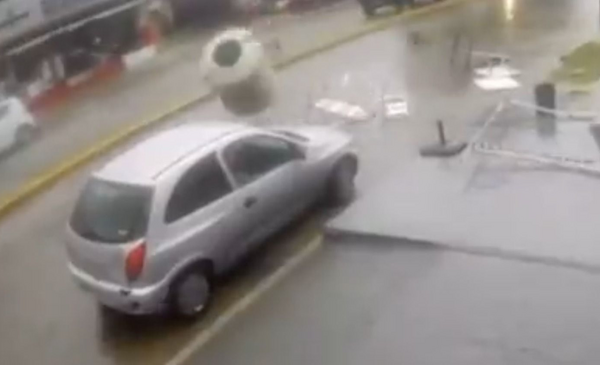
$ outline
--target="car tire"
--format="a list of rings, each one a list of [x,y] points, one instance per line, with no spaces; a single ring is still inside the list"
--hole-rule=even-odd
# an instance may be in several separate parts
[[[207,265],[195,265],[184,271],[174,280],[170,288],[169,297],[169,307],[171,314],[178,318],[185,319],[192,319],[197,318],[206,313],[210,305],[212,297],[212,288],[210,271]]]
[[[17,130],[15,136],[15,145],[18,146],[23,146],[28,144],[33,140],[35,133],[35,128],[28,124],[24,124],[26,125],[21,125]]]
[[[340,206],[345,205],[352,201],[355,196],[356,191],[355,184],[355,179],[358,168],[358,162],[356,157],[352,155],[349,155],[342,158],[336,165],[332,172],[327,186],[326,199],[329,206]]]

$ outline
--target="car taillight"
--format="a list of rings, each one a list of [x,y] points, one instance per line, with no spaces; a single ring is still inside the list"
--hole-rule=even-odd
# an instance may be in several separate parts
[[[127,253],[125,261],[125,270],[128,281],[133,281],[137,279],[142,272],[144,265],[145,258],[146,254],[146,245],[145,241],[140,241]]]

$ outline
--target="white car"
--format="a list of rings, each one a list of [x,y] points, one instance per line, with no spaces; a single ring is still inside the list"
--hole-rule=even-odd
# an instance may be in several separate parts
[[[36,128],[36,123],[33,117],[20,100],[14,97],[11,97],[0,101],[0,153],[12,148],[18,146],[28,143],[32,138]]]

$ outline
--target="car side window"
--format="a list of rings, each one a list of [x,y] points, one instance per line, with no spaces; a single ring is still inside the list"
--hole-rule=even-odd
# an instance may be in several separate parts
[[[171,223],[184,217],[218,200],[231,192],[232,188],[222,168],[214,154],[204,158],[188,170],[180,179],[175,187],[167,205],[165,217],[166,223]]]
[[[301,155],[298,149],[291,143],[282,139],[264,135],[251,137],[235,142],[224,150],[223,156],[236,182],[242,186],[250,183],[278,167],[294,160],[300,159]]]

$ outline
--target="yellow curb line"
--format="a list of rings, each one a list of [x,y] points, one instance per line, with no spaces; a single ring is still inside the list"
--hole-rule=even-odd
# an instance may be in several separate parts
[[[444,10],[447,10],[469,0],[448,0],[441,2],[421,7],[392,16],[387,17],[380,20],[372,20],[362,27],[355,31],[341,36],[335,39],[318,44],[310,49],[291,56],[274,65],[275,69],[280,70],[312,57],[322,52],[327,51],[375,32],[384,30],[396,24],[399,20],[403,20],[420,17]]]
[[[23,186],[14,192],[7,198],[3,199],[0,205],[0,219],[4,218],[10,213],[28,200],[47,189],[60,180],[79,168],[90,162],[95,158],[105,153],[125,141],[137,135],[149,127],[197,102],[201,102],[209,99],[213,95],[205,94],[206,95],[195,96],[183,103],[179,102],[178,104],[162,110],[162,112],[154,114],[141,120],[140,122],[122,129],[118,132],[76,155],[76,157],[65,161],[28,182]]]
[[[119,131],[95,145],[32,179],[0,202],[0,219],[5,217],[14,210],[26,202],[50,187],[57,182],[84,165],[125,141],[131,138],[168,117],[173,115],[189,107],[194,104],[206,101],[212,98],[213,94],[209,93],[202,95],[196,95],[184,101],[179,101],[171,106]],[[383,30],[392,26],[399,20],[413,18],[448,9],[464,2],[473,0],[446,0],[446,1],[422,7],[380,20],[373,21],[356,31],[330,41],[324,42],[310,49],[298,53],[278,62],[274,66],[276,70],[281,70],[321,53],[329,50],[377,31]]]

